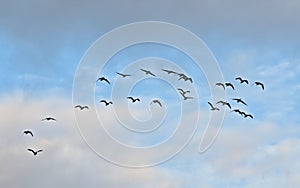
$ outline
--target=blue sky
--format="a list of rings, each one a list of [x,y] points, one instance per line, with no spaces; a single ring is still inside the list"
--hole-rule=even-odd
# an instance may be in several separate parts
[[[296,187],[300,185],[300,164],[298,158],[300,151],[300,119],[297,110],[299,104],[300,78],[299,36],[300,28],[299,2],[294,0],[284,3],[280,1],[254,1],[250,2],[213,0],[209,1],[138,1],[134,0],[116,1],[61,1],[13,1],[0,3],[0,92],[0,145],[2,149],[0,153],[0,187],[121,187]],[[181,112],[179,108],[182,104],[176,89],[164,81],[168,75],[160,71],[162,63],[146,65],[163,79],[145,79],[134,87],[131,94],[142,98],[141,104],[120,106],[117,112],[126,114],[129,107],[134,117],[157,122],[164,109],[149,105],[152,98],[160,98],[166,107],[165,111],[166,115],[161,127],[149,134],[128,133],[115,118],[113,107],[105,107],[98,103],[101,98],[110,99],[111,86],[100,83],[91,83],[95,88],[95,105],[88,111],[73,113],[72,94],[73,81],[80,62],[89,47],[104,34],[122,25],[138,21],[164,21],[184,27],[203,40],[216,59],[226,81],[232,82],[236,87],[235,91],[227,90],[227,98],[234,107],[238,107],[254,115],[254,119],[244,119],[226,109],[222,129],[213,145],[204,153],[198,153],[198,147],[211,113],[206,101],[212,101],[209,86],[204,75],[187,55],[174,48],[157,44],[148,44],[134,45],[122,50],[111,59],[100,73],[108,77],[114,85],[117,80],[115,72],[125,69],[134,70],[129,64],[147,57],[162,58],[174,62],[194,79],[194,85],[178,81],[178,87],[190,88],[194,86],[193,96],[198,95],[198,109],[187,107],[188,112],[182,115],[187,131],[192,130],[194,112],[200,115],[198,127],[191,141],[178,155],[159,165],[148,168],[125,168],[112,164],[101,158],[86,144],[76,125],[75,114],[81,113],[77,120],[85,123],[86,127],[82,132],[97,124],[92,116],[95,111],[111,134],[120,141],[133,146],[146,146],[157,144],[170,137],[176,128]],[[131,162],[138,160],[150,161],[160,155],[156,153],[133,156],[123,153],[115,148],[96,131],[90,138],[95,138],[95,144],[106,143],[99,146],[118,159]],[[252,83],[257,80],[265,83],[266,91],[261,91],[259,87],[240,85],[233,79],[237,76],[245,77]],[[35,158],[26,151],[26,147],[43,148],[44,152]],[[244,107],[229,100],[233,97],[242,97],[249,105]],[[50,124],[39,121],[47,115],[55,116],[59,121]],[[35,133],[34,139],[21,134],[27,128]],[[180,139],[169,146],[176,148],[180,143]],[[142,73],[136,70],[134,76],[144,77]],[[126,104],[119,99],[116,104]],[[177,83],[175,78],[170,76],[172,82]]]

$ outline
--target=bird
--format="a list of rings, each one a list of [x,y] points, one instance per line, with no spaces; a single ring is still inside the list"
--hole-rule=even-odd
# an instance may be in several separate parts
[[[191,77],[187,77],[186,75],[179,76],[179,79],[178,80],[184,79],[182,80],[186,81],[190,81],[192,84],[193,82]]]
[[[231,99],[237,101],[237,103],[241,103],[247,106],[247,104],[240,98],[233,98]]]
[[[147,75],[151,75],[156,77],[156,75],[151,72],[151,71],[143,69],[139,69],[142,71]]]
[[[162,106],[161,102],[157,99],[153,99],[155,100],[152,100],[151,105],[153,103],[157,103],[161,108]]]
[[[253,83],[252,86],[255,84],[255,85],[260,86],[261,86],[262,90],[264,90],[264,84],[260,82],[257,82],[257,81]]]
[[[161,69],[163,71],[167,73],[168,74],[173,74],[171,73],[176,74],[176,72],[171,70]]]
[[[100,102],[105,103],[105,106],[107,106],[111,104],[113,104],[113,102],[111,101],[107,102],[106,100],[100,100]]]
[[[56,121],[56,119],[52,117],[47,117],[41,120],[42,121],[46,121],[44,120],[48,121],[52,121],[50,120],[55,121]]]
[[[127,99],[131,99],[133,104],[134,103],[137,101],[141,101],[140,100],[139,98],[134,98],[130,96],[128,97],[127,98]]]
[[[215,104],[217,104],[221,103],[223,106],[226,105],[231,109],[231,106],[229,102],[221,101],[219,101]]]
[[[76,105],[74,108],[79,108],[80,110],[84,110],[85,108],[88,109],[90,108],[87,106]]]
[[[209,101],[208,103],[210,106],[212,111],[216,110],[219,111],[220,109],[216,107],[214,107]]]
[[[26,149],[29,151],[33,153],[34,155],[34,156],[38,154],[38,153],[44,151],[40,149],[41,150],[33,151],[35,150],[28,148],[30,149]]]
[[[244,79],[243,79],[240,77],[236,77],[235,80],[239,80],[241,84],[244,83],[249,84],[248,80]]]
[[[188,96],[184,96],[186,95],[180,92],[181,96],[182,94],[183,100],[193,99],[195,98]]]
[[[124,78],[127,77],[128,77],[133,75],[127,74],[125,74],[117,72],[116,73]]]
[[[245,112],[243,112],[238,109],[235,109],[230,112],[236,112],[243,116],[245,115]]]
[[[178,91],[184,95],[187,93],[191,93],[190,92],[189,90],[184,91],[183,89],[179,88],[177,88]]]
[[[226,87],[231,87],[234,91],[234,87],[232,83],[228,82],[226,83],[225,84]]]
[[[23,133],[26,135],[29,134],[33,137],[33,133],[31,131],[27,130],[26,129]]]
[[[216,86],[220,86],[223,87],[224,91],[225,89],[225,85],[222,83],[218,82],[217,84],[216,82]]]
[[[108,83],[109,84],[110,84],[109,80],[107,78],[103,77],[99,77],[97,80],[97,81],[101,80],[99,81],[104,81]]]
[[[244,118],[249,117],[252,119],[253,119],[253,116],[250,114],[246,114],[245,112],[244,117]]]

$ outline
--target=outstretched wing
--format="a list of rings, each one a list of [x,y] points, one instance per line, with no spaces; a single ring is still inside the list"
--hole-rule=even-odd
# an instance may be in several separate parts
[[[42,152],[44,150],[42,150],[41,149],[35,152],[39,153],[37,152]]]
[[[82,108],[82,106],[81,105],[77,105],[73,108]]]
[[[208,104],[209,104],[211,108],[215,108],[214,107],[209,101]]]
[[[29,151],[33,153],[34,155],[35,151],[31,149],[26,149]]]

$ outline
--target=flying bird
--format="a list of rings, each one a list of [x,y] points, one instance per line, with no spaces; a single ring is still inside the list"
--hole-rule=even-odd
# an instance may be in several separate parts
[[[140,99],[138,98],[134,98],[130,96],[126,98],[129,99],[133,102],[131,103],[135,103],[136,101],[140,101]]]
[[[87,106],[76,105],[74,108],[79,108],[80,110],[89,109],[89,107]]]
[[[236,77],[235,80],[239,80],[241,84],[244,83],[249,84],[248,80],[244,79],[243,79],[240,77]]]
[[[171,73],[176,74],[176,72],[171,70],[161,69],[163,71],[167,73],[168,74],[173,74]]]
[[[234,87],[232,83],[228,82],[226,83],[225,84],[226,87],[231,87],[234,91]]]
[[[209,106],[210,106],[212,111],[216,110],[219,111],[220,109],[216,107],[215,107],[209,102],[208,101]]]
[[[181,96],[182,94],[183,100],[193,99],[195,98],[188,96],[184,96],[186,95],[180,92]]]
[[[226,105],[231,109],[231,106],[229,102],[223,101],[219,101],[215,104],[217,104],[221,103],[223,106]]]
[[[52,117],[47,117],[41,120],[42,121],[46,121],[44,120],[48,121],[52,121],[50,120],[55,121],[56,121],[56,119]]]
[[[178,91],[184,95],[187,93],[191,93],[190,92],[189,90],[184,91],[183,89],[179,88],[177,88]]]
[[[190,81],[192,84],[193,82],[191,77],[187,77],[186,75],[179,76],[179,79],[178,80],[184,79],[182,80],[186,81]]]
[[[252,86],[255,84],[255,85],[260,86],[261,86],[262,90],[264,90],[264,84],[260,82],[257,82],[257,81],[253,83]]]
[[[247,104],[240,98],[233,98],[231,99],[237,101],[237,103],[241,103],[247,106]]]
[[[235,109],[230,112],[236,112],[243,116],[245,116],[245,112],[243,112],[238,109]]]
[[[244,118],[249,117],[252,119],[253,119],[253,116],[250,114],[246,114],[245,112],[244,117]]]
[[[142,71],[147,75],[151,75],[156,77],[156,75],[151,72],[151,71],[143,69],[139,69]]]
[[[162,106],[162,105],[160,101],[156,99],[154,99],[153,101],[152,99],[151,105],[153,103],[157,103],[161,108]]]
[[[216,86],[220,86],[223,87],[224,91],[225,89],[225,85],[222,83],[218,82],[217,84],[216,82]]]
[[[117,72],[116,73],[124,78],[127,77],[128,77],[133,75],[127,74],[125,74]]]
[[[113,104],[113,102],[111,101],[107,102],[106,100],[100,100],[100,102],[105,103],[105,106],[107,106],[111,104]]]
[[[32,149],[26,149],[29,151],[33,153],[34,155],[34,156],[38,154],[38,153],[44,151],[40,149],[40,150],[35,151]]]
[[[26,129],[23,133],[26,135],[29,134],[33,137],[33,133],[31,131],[27,130]]]
[[[108,83],[109,84],[110,84],[109,80],[107,78],[103,77],[100,77],[96,80],[99,81],[104,81]]]

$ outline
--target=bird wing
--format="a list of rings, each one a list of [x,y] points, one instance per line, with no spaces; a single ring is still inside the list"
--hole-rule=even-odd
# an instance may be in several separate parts
[[[224,101],[218,101],[216,104],[222,103],[223,105],[224,103]]]
[[[208,104],[209,104],[211,108],[215,108],[213,106],[209,101]]]
[[[127,99],[131,99],[133,103],[134,100],[133,97],[129,96],[131,97],[127,97]]]
[[[35,153],[35,151],[31,149],[26,149],[29,151],[33,153]]]
[[[184,90],[180,88],[177,88],[178,91],[184,92]]]
[[[90,108],[87,106],[82,107],[88,109]]]
[[[226,104],[231,110],[231,106],[230,103],[227,102]]]
[[[102,79],[107,82],[109,84],[110,84],[109,80],[105,78]]]
[[[44,150],[39,149],[41,150],[35,151],[38,152],[42,152]]]
[[[81,105],[77,105],[73,108],[82,108],[82,106]]]
[[[246,82],[244,83],[249,84],[248,80],[243,80],[243,82]]]
[[[107,103],[107,101],[105,100],[100,100],[100,102]]]
[[[240,100],[240,102],[247,106],[247,104],[242,100]]]
[[[136,101],[140,101],[140,99],[138,98],[135,99]]]
[[[149,71],[149,74],[156,77],[156,75]]]

